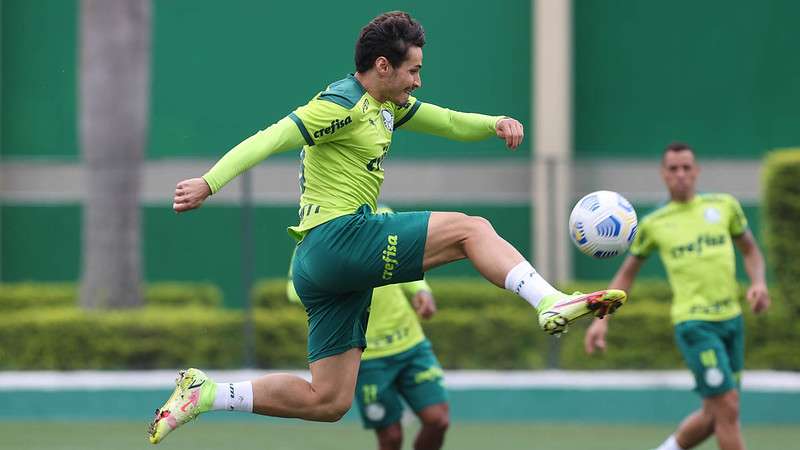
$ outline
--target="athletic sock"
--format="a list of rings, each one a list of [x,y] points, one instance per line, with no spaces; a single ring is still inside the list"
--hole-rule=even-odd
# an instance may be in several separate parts
[[[216,386],[216,394],[212,409],[213,410],[240,411],[247,412],[253,412],[253,390],[251,381],[249,381],[234,383],[218,383]]]
[[[541,299],[548,295],[560,292],[551,285],[539,275],[529,262],[523,260],[508,272],[505,281],[505,288],[510,291],[522,297],[533,306],[537,308]]]
[[[675,435],[671,435],[661,445],[655,450],[684,450],[678,444],[674,436]]]

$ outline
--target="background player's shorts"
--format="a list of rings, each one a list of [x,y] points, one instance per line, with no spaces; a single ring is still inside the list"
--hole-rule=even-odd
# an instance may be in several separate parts
[[[345,352],[351,348],[366,346],[365,334],[373,287],[423,279],[422,266],[430,212],[406,212],[386,214],[373,214],[370,208],[364,204],[355,214],[340,217],[320,225],[309,231],[297,247],[292,267],[293,284],[307,312],[309,319],[308,362]]]
[[[743,320],[741,315],[732,319],[718,322],[708,321],[688,321],[680,323],[675,327],[675,335],[678,346],[688,367],[694,375],[696,385],[695,389],[703,398],[721,394],[729,390],[739,387],[741,373],[744,362],[744,339]]]
[[[401,396],[416,414],[427,407],[447,401],[446,391],[443,385],[443,372],[433,351],[430,342],[426,340],[406,351],[395,355],[362,361],[358,376],[356,391],[356,399],[364,428],[381,429],[399,421],[403,410]]]

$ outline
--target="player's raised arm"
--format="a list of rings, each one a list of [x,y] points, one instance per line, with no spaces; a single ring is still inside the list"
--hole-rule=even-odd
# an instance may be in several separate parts
[[[396,127],[413,131],[425,133],[460,141],[476,141],[495,136],[505,140],[507,147],[515,150],[521,143],[524,136],[524,130],[522,124],[517,120],[502,116],[491,116],[474,113],[465,113],[451,110],[411,98],[406,112],[401,108],[398,112]]]
[[[300,130],[291,118],[287,116],[266,129],[260,131],[246,139],[225,154],[207,173],[200,178],[194,178],[181,181],[177,184],[174,196],[173,208],[177,213],[199,208],[207,197],[218,191],[231,180],[246,170],[252,167],[272,154],[292,149],[299,148],[306,142]]]

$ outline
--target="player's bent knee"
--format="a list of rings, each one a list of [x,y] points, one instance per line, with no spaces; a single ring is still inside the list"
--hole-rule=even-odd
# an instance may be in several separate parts
[[[423,426],[432,430],[438,431],[443,433],[449,428],[450,422],[449,415],[446,413],[441,415],[429,418],[423,421]]]
[[[423,426],[429,429],[439,431],[443,433],[448,429],[450,424],[449,409],[447,404],[439,404],[430,407],[420,413],[419,417]]]
[[[351,406],[351,402],[345,402],[338,400],[328,404],[324,408],[324,415],[325,421],[330,422],[336,422],[340,420],[349,410]]]
[[[740,410],[739,397],[737,391],[730,391],[726,393],[709,399],[709,410],[713,417],[715,422],[734,422],[739,420]]]
[[[381,449],[400,449],[402,445],[403,435],[401,426],[398,424],[394,424],[377,431],[378,438]]]
[[[496,234],[496,232],[489,220],[479,216],[468,216],[469,224],[469,234],[474,235]]]

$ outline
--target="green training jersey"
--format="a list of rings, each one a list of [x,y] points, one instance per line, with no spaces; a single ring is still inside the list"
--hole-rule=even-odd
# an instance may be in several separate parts
[[[649,214],[640,222],[638,232],[630,250],[631,254],[643,259],[657,249],[666,270],[673,293],[671,316],[674,324],[691,320],[718,321],[728,320],[741,314],[738,290],[735,274],[735,258],[732,239],[740,236],[747,231],[747,221],[740,205],[733,196],[725,194],[702,194],[685,203],[671,202]]]
[[[370,314],[366,332],[367,348],[362,355],[363,360],[380,358],[402,353],[423,341],[425,336],[415,311],[407,299],[424,290],[430,291],[428,284],[423,280],[412,282],[382,286],[374,289],[370,310]],[[287,296],[290,301],[299,303],[300,299],[295,290],[290,278],[287,284]]]
[[[380,103],[370,95],[352,74],[351,75],[334,83],[282,120],[242,142],[229,152],[203,177],[215,193],[237,175],[273,153],[303,146],[301,153],[299,224],[289,228],[289,233],[298,240],[314,227],[340,216],[354,213],[362,204],[370,205],[374,211],[384,176],[383,162],[389,151],[394,130],[401,128],[463,141],[481,140],[495,135],[495,125],[502,117],[458,112],[421,102],[412,96],[406,105],[398,106],[389,101]]]

